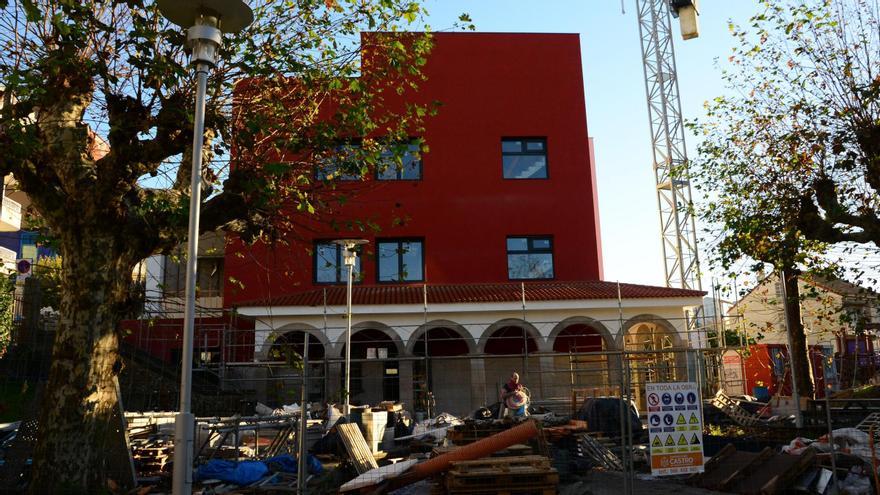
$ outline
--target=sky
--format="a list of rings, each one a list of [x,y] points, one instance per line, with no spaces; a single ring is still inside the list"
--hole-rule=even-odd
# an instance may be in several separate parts
[[[652,166],[652,155],[635,0],[623,0],[626,13],[622,14],[620,0],[478,0],[426,0],[425,5],[429,12],[427,21],[432,29],[443,30],[451,27],[462,12],[469,14],[478,32],[545,32],[576,33],[580,36],[589,135],[594,138],[605,280],[661,286],[665,284],[658,210]],[[729,22],[744,24],[760,8],[756,0],[717,1],[701,1],[699,38],[683,42],[678,34],[678,26],[674,22],[675,50],[683,116],[688,120],[704,116],[704,102],[725,93],[719,65],[725,62],[735,44],[728,27]],[[686,137],[689,154],[693,159],[697,142],[693,135]],[[710,288],[711,271],[704,266],[703,288]]]

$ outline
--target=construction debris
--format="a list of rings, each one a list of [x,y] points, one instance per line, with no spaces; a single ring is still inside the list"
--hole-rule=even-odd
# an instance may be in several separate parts
[[[380,467],[374,469],[362,474],[346,483],[340,487],[340,492],[344,492],[351,491],[371,486],[399,476],[416,464],[419,461],[415,459],[410,459],[401,462]]]
[[[587,434],[581,434],[577,436],[579,452],[584,456],[589,458],[596,465],[608,470],[622,471],[623,467],[619,457],[592,436]]]
[[[349,423],[347,424],[338,424],[337,427],[342,442],[358,474],[363,474],[374,469],[379,468],[360,429],[356,424]]]
[[[517,492],[521,493],[525,492],[547,494],[555,494],[558,488],[559,476],[555,469],[550,466],[550,459],[542,456],[523,456],[519,457],[505,457],[453,462],[445,477],[445,486],[448,494],[497,494]]]
[[[390,481],[390,488],[399,488],[449,470],[453,462],[479,459],[516,444],[524,443],[538,434],[537,426],[533,420],[529,420],[507,430],[458,448],[452,451],[416,465],[402,475]]]
[[[778,493],[791,486],[800,475],[815,465],[816,457],[815,451],[809,450],[802,455],[778,454],[767,448],[757,453],[738,451],[730,444],[705,464],[705,472],[691,477],[691,484],[708,489],[733,493],[770,495]]]
[[[150,438],[146,439],[136,439],[131,441],[132,456],[138,478],[147,478],[161,476],[167,476],[170,472],[170,465],[173,458],[173,443],[171,439],[159,438]]]
[[[710,403],[722,411],[735,422],[742,426],[754,426],[762,422],[760,417],[747,411],[741,407],[738,401],[730,397],[722,390],[718,390],[715,396],[711,399]]]

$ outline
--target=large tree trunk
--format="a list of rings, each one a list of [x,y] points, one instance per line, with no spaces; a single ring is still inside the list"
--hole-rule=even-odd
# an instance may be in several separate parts
[[[47,385],[43,396],[39,421],[39,439],[35,449],[31,493],[56,493],[63,491],[90,493],[106,490],[108,479],[124,487],[132,475],[109,465],[107,460],[127,455],[119,413],[116,378],[121,367],[118,345],[117,325],[130,301],[131,274],[135,263],[134,256],[119,250],[124,244],[104,221],[85,220],[75,212],[70,212],[70,223],[59,236],[63,258],[61,312],[53,349],[53,357]]]
[[[790,363],[792,367],[793,379],[796,383],[798,394],[802,397],[812,398],[814,394],[814,386],[807,342],[801,318],[800,298],[798,281],[800,273],[796,270],[789,270],[783,269],[781,274],[786,296],[784,301],[786,325],[790,340]]]

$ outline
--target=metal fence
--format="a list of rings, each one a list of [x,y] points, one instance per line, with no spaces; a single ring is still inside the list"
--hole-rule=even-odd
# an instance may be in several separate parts
[[[742,349],[720,346],[705,329],[682,330],[674,339],[633,330],[610,342],[591,333],[578,334],[563,346],[545,337],[560,323],[521,320],[529,325],[529,332],[504,331],[479,345],[469,334],[438,332],[421,334],[421,342],[397,341],[386,334],[353,332],[350,399],[354,407],[400,401],[419,430],[404,436],[397,427],[402,415],[398,410],[364,419],[367,409],[355,408],[362,422],[376,426],[363,440],[369,448],[400,456],[433,429],[456,432],[446,421],[481,425],[473,420],[505,414],[498,404],[502,386],[514,370],[530,393],[533,412],[552,431],[554,416],[592,417],[590,428],[599,430],[585,437],[542,438],[514,454],[547,456],[563,484],[580,484],[592,493],[640,493],[645,489],[678,491],[669,481],[647,478],[650,471],[646,385],[661,382],[697,382],[701,394],[713,403],[704,413],[702,450],[707,458],[718,456],[706,469],[739,469],[743,459],[759,460],[752,465],[774,465],[784,445],[806,456],[782,471],[796,484],[812,472],[819,473],[808,483],[813,491],[821,485],[862,483],[871,472],[842,453],[815,457],[803,446],[812,443],[814,449],[846,441],[871,462],[880,424],[880,397],[852,395],[802,401],[803,428],[798,429],[790,417],[797,409],[789,399],[774,397],[769,404],[758,405],[734,397],[737,409],[727,410],[720,389],[732,395],[747,391],[743,361],[731,367],[725,360],[726,353]],[[240,322],[205,314],[197,325],[194,408],[199,418],[201,462],[216,456],[264,457],[272,453],[296,453],[299,448],[299,409],[305,401],[309,419],[305,445],[312,446],[327,433],[321,419],[330,404],[344,401],[344,353],[315,332],[339,333],[340,329],[294,330],[261,345],[267,331],[244,327]],[[171,319],[156,318],[137,323],[142,326],[128,336],[122,350],[126,363],[119,382],[124,405],[161,427],[160,416],[177,409],[179,374],[179,333]],[[38,325],[28,324],[29,307],[20,299],[16,304],[16,346],[41,340],[48,350],[55,322],[49,314],[37,318]],[[39,381],[41,369],[48,370],[48,352],[7,365],[3,386],[19,389],[24,381]],[[847,379],[867,383],[873,379],[873,356],[860,356]],[[725,485],[705,487],[732,491],[741,480],[762,480],[758,472],[743,471],[743,475]],[[829,354],[820,357],[844,370],[847,357]],[[441,486],[452,482],[443,474],[419,483]],[[823,377],[822,384],[831,387],[847,377]],[[394,328],[400,335],[417,336],[417,328]],[[257,412],[278,411],[277,417],[258,418]],[[610,467],[600,465],[604,453],[610,451]],[[441,445],[426,448],[441,456],[445,452]],[[673,320],[674,328],[692,328]],[[308,341],[309,360],[302,361]]]

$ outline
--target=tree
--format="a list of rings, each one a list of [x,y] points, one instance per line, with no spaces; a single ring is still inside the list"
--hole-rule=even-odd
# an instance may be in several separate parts
[[[141,0],[0,0],[0,83],[3,89],[0,116],[0,175],[12,174],[28,196],[63,259],[59,324],[40,417],[39,436],[34,456],[32,491],[43,493],[67,489],[92,492],[102,489],[110,455],[120,446],[117,424],[112,421],[118,403],[114,381],[120,369],[117,322],[135,310],[130,289],[132,269],[141,259],[158,252],[169,252],[186,239],[194,88],[181,30],[163,20],[153,2]],[[334,166],[349,174],[363,175],[380,161],[377,157],[383,147],[378,137],[394,143],[419,131],[419,123],[430,111],[428,103],[391,107],[384,95],[415,91],[431,44],[429,35],[395,36],[402,24],[417,22],[425,12],[416,0],[252,0],[256,21],[241,33],[225,36],[218,65],[210,75],[206,116],[202,232],[224,229],[247,241],[279,239],[301,219],[328,211],[340,197],[331,173],[314,180],[314,168],[327,164],[342,139],[364,138],[356,160],[339,160]],[[361,72],[358,33],[362,28],[381,33],[369,38],[370,68]]]
[[[727,270],[741,259],[751,259],[758,265],[769,263],[782,273],[788,297],[785,303],[792,342],[792,363],[799,379],[799,391],[812,391],[805,339],[799,313],[798,276],[802,270],[828,269],[827,245],[840,242],[875,243],[880,239],[879,192],[880,182],[880,33],[876,3],[859,0],[781,2],[761,1],[762,11],[751,18],[748,28],[730,27],[738,43],[722,75],[731,93],[707,104],[707,118],[691,126],[703,134],[694,176],[707,195],[701,213],[719,236],[714,248],[717,262]]]
[[[41,308],[50,307],[57,310],[60,306],[60,291],[61,287],[63,262],[60,256],[40,257],[33,266],[33,276],[39,280],[40,288],[40,304]]]

